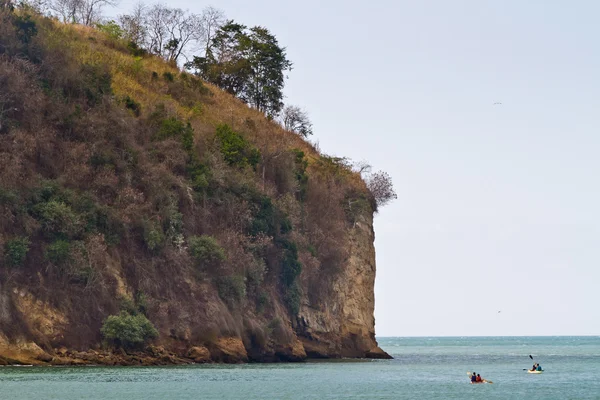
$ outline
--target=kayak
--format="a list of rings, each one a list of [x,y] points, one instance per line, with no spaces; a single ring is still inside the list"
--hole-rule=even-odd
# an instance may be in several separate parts
[[[540,374],[544,372],[543,370],[541,371],[536,371],[538,370],[533,371],[531,370],[527,370],[527,373],[534,374]]]
[[[472,384],[482,384],[486,383],[493,384],[493,383],[494,382],[490,381],[484,379],[480,382],[469,382]],[[467,374],[469,377],[473,374],[471,372],[467,372]]]

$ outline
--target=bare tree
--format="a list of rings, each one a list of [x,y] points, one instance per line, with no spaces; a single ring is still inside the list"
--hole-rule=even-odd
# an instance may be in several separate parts
[[[209,51],[210,45],[216,31],[222,26],[223,26],[226,20],[225,15],[222,11],[211,6],[204,8],[201,17],[202,31],[203,35],[199,38],[204,44],[204,48],[205,54]]]
[[[102,16],[101,11],[104,6],[115,6],[118,4],[118,0],[81,0],[80,19],[80,23],[90,26],[100,21]]]
[[[386,205],[393,200],[397,199],[397,195],[394,189],[390,175],[384,171],[380,171],[370,175],[366,181],[368,189],[372,195],[378,208]]]
[[[144,46],[147,35],[147,27],[145,19],[146,17],[146,8],[145,3],[139,2],[134,5],[131,14],[127,14],[119,15],[118,20],[120,25],[124,32],[124,36],[127,41],[135,44],[138,47]]]
[[[44,14],[48,12],[49,8],[50,2],[46,0],[21,0],[21,7],[27,8],[34,11],[35,12],[40,14]]]
[[[161,56],[167,61],[176,62],[182,55],[185,56],[186,51],[203,36],[203,30],[201,18],[197,15],[177,8],[170,8],[162,4],[155,4],[147,11],[145,20],[148,38],[149,51]]]
[[[104,6],[115,6],[118,4],[118,0],[53,0],[51,3],[49,8],[60,18],[66,23],[76,23],[83,24],[88,26],[100,21],[101,17],[101,11]]]
[[[50,5],[50,9],[65,23],[78,23],[79,13],[80,8],[81,10],[81,4],[83,0],[53,0]]]
[[[353,170],[357,172],[362,175],[365,174],[370,174],[372,167],[367,161],[363,160],[362,161],[356,162],[353,165]]]
[[[283,127],[287,130],[296,133],[301,136],[305,138],[312,134],[312,124],[309,119],[307,112],[301,109],[297,106],[287,106],[283,109],[281,118]]]

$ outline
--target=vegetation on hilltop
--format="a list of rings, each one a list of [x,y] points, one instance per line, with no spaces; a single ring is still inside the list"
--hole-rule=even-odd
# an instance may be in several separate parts
[[[343,266],[347,256],[343,241],[355,222],[395,196],[388,177],[386,190],[372,192],[347,160],[324,156],[301,138],[309,132],[290,133],[264,115],[277,113],[282,105],[275,100],[244,99],[252,108],[215,86],[162,60],[177,58],[174,43],[164,42],[153,51],[132,44],[131,37],[123,34],[124,25],[103,25],[98,29],[77,24],[66,24],[0,0],[0,250],[0,280],[3,289],[23,288],[68,316],[78,326],[56,341],[82,347],[101,342],[102,337],[117,345],[136,346],[156,336],[152,322],[160,335],[179,341],[205,337],[216,330],[221,334],[243,334],[249,315],[264,321],[265,326],[280,314],[277,304],[286,304],[289,316],[297,315],[303,290],[323,287]],[[40,333],[19,319],[14,303],[1,320],[17,331],[34,337]],[[144,315],[121,311],[120,298],[133,298],[134,294],[144,297]],[[209,316],[200,305],[216,301],[211,292],[220,297],[232,316]],[[181,327],[173,321],[187,320],[189,327]],[[207,36],[213,41],[222,25]]]

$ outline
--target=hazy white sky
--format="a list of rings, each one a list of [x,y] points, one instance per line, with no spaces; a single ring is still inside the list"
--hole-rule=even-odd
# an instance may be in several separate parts
[[[294,64],[285,90],[287,103],[300,105],[309,111],[321,149],[326,153],[369,162],[391,174],[400,199],[382,210],[375,222],[377,259],[376,328],[378,336],[447,335],[553,335],[600,334],[600,43],[600,1],[489,0],[331,1],[222,0],[209,3],[166,2],[198,13],[208,3],[223,10],[227,16],[247,25],[263,25],[278,37]],[[120,7],[124,12],[133,2],[122,2]]]

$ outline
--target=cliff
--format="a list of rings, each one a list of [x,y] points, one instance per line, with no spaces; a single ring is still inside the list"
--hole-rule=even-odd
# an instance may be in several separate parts
[[[231,96],[193,76],[95,30],[0,10],[0,364],[155,364],[203,362],[296,361],[312,357],[389,357],[377,347],[373,327],[375,265],[372,198],[361,178],[340,159],[324,156],[318,149]]]

